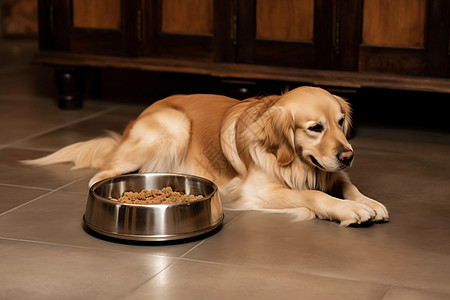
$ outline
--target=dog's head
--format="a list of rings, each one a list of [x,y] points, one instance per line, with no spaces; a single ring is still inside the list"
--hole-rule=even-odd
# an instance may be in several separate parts
[[[294,139],[292,143],[294,147],[289,149],[292,160],[296,154],[303,161],[319,169],[330,172],[340,171],[351,165],[353,158],[353,150],[346,138],[351,126],[351,110],[349,104],[341,98],[333,95],[322,89],[310,87],[302,87],[293,90],[281,96],[274,107],[280,108],[279,117],[287,119],[291,122],[290,130],[292,130]],[[284,158],[281,163],[286,161]],[[282,142],[281,145],[287,144]]]
[[[229,161],[240,174],[245,174],[251,163],[263,164],[270,168],[268,162],[265,158],[267,153],[271,153],[279,166],[289,166],[296,157],[310,166],[328,172],[340,171],[351,165],[353,158],[353,150],[346,138],[351,125],[351,110],[349,104],[341,98],[333,95],[322,89],[310,87],[299,87],[280,96],[269,96],[259,99],[249,99],[237,105],[229,111],[222,128],[222,148]]]

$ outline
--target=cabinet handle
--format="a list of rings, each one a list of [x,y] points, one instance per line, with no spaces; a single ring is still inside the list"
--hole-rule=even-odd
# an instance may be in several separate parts
[[[54,7],[51,3],[51,5],[49,5],[49,21],[48,19],[49,23],[49,26],[52,31],[54,28]]]
[[[334,33],[334,50],[336,55],[340,55],[341,32],[341,2],[340,0],[336,0],[335,5],[334,20],[335,18]]]
[[[338,20],[335,25],[335,33],[334,44],[335,54],[338,55],[340,54],[340,23]]]
[[[233,14],[231,18],[230,38],[232,41],[233,45],[236,45],[237,43],[237,15]]]
[[[142,13],[140,9],[137,10],[136,21],[136,33],[138,41],[141,41],[142,39],[142,19],[141,17]]]

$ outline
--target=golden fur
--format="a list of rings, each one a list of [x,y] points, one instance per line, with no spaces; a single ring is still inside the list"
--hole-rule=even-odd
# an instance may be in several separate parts
[[[301,87],[279,96],[270,96],[240,101],[219,95],[177,95],[158,101],[143,111],[139,117],[128,125],[121,139],[116,135],[70,145],[46,157],[24,162],[29,164],[40,165],[63,162],[73,162],[76,167],[93,167],[101,169],[90,181],[90,185],[102,179],[134,171],[145,172],[176,172],[193,174],[205,177],[217,183],[226,207],[232,208],[291,213],[301,220],[317,218],[339,221],[342,226],[358,223],[388,220],[388,212],[382,204],[361,194],[343,171],[353,160],[353,149],[345,137],[351,125],[350,107],[346,101],[319,88]]]

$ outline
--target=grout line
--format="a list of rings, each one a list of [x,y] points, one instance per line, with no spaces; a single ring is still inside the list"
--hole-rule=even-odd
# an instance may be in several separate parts
[[[102,248],[86,246],[78,245],[64,244],[52,242],[35,240],[24,239],[2,236],[0,236],[0,241],[2,240],[18,242],[23,243],[28,243],[35,244],[52,246],[78,249],[87,250],[99,251],[111,253],[126,253],[130,254],[132,252],[121,250],[110,250],[106,248]],[[132,254],[139,254],[151,256],[157,258],[164,258],[174,260],[174,257],[168,256],[158,255],[150,253],[140,252],[135,252]]]
[[[184,253],[177,258],[183,258],[191,252],[201,245],[207,240],[211,238],[212,237],[208,237],[208,238],[202,240],[191,248]]]
[[[24,206],[34,202],[44,197],[53,193],[54,193],[54,190],[52,190],[44,194],[26,202],[12,208],[2,213],[0,213],[0,217],[1,217],[20,208]]]
[[[152,280],[171,267],[178,262],[176,259],[171,262],[165,267],[155,274],[146,280],[144,281],[134,289],[131,291],[126,295],[123,297],[125,298],[132,294],[136,291],[140,289],[141,287],[145,285]],[[168,258],[170,258],[169,256]],[[171,259],[173,259],[172,257]]]
[[[53,191],[53,189],[47,188],[38,187],[30,186],[20,185],[16,184],[0,183],[0,186],[11,187],[23,188],[28,189],[35,189],[45,191]]]
[[[208,240],[214,237],[214,235],[212,235],[202,240],[177,258],[183,258],[191,252],[193,251],[204,243]],[[243,214],[241,212],[240,214],[236,216],[225,224],[226,225],[221,225],[224,227],[226,226],[227,227],[231,224]],[[222,231],[224,228],[223,228],[219,231]]]
[[[14,147],[14,145],[46,134],[75,124],[92,119],[117,109],[121,107],[123,105],[117,105],[119,106],[114,106],[98,112],[92,114],[64,124],[56,126],[53,127],[35,134],[20,139],[4,145],[0,146],[0,150],[9,147]]]
[[[89,176],[91,176],[91,174],[87,174],[69,182],[55,189],[50,190],[46,193],[33,199],[21,204],[6,211],[2,213],[0,213],[0,217],[1,217],[20,208],[25,206],[36,201],[53,193],[57,192],[66,187],[72,184]]]
[[[387,289],[385,293],[382,297],[381,300],[385,299],[389,292],[392,290],[393,286],[394,285],[390,285],[388,289]]]

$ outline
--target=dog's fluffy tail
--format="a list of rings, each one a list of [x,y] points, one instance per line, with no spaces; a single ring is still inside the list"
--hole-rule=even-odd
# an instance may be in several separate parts
[[[59,163],[66,163],[70,162],[74,164],[73,169],[88,168],[98,168],[102,167],[117,148],[121,137],[119,134],[109,131],[107,136],[73,144],[65,147],[47,156],[41,158],[30,160],[24,160],[20,162],[29,165],[42,166]]]

